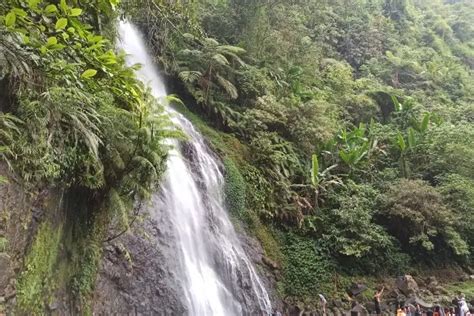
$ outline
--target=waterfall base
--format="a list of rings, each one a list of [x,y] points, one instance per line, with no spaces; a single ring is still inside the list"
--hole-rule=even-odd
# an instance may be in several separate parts
[[[173,245],[166,242],[170,239],[169,221],[165,218],[152,218],[147,216],[144,221],[135,224],[130,234],[121,236],[105,248],[94,295],[92,310],[96,314],[100,315],[121,314],[134,315],[138,314],[145,315],[178,315],[189,314],[183,300],[181,289],[177,280],[176,266],[169,265],[170,259],[176,256],[176,250]],[[263,250],[257,240],[243,234],[239,236],[243,247],[254,265],[259,267],[261,279],[275,303],[276,297],[272,289],[275,283],[274,274],[270,271],[261,271],[268,268],[262,261]],[[252,289],[243,289],[246,295],[251,297],[253,293]]]

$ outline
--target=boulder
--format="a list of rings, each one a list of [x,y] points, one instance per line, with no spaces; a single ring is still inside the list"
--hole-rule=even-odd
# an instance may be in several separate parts
[[[459,280],[463,282],[467,282],[467,281],[471,280],[470,275],[466,274],[464,274],[460,276]]]
[[[361,304],[357,304],[352,308],[350,312],[353,313],[358,313],[359,316],[368,316],[369,314],[369,313],[366,308],[362,305]]]
[[[418,285],[414,279],[411,275],[405,275],[397,278],[396,283],[397,287],[403,294],[407,296],[411,296],[415,294],[419,291]]]
[[[437,277],[432,276],[428,278],[426,282],[427,282],[427,288],[431,291],[437,287],[439,286],[439,284],[436,278]]]
[[[434,288],[430,289],[433,294],[436,295],[443,295],[448,294],[448,291],[443,287],[439,285],[435,286]]]
[[[350,287],[347,289],[347,293],[351,296],[356,296],[365,291],[366,289],[367,291],[367,287],[365,284],[359,283],[352,283]]]
[[[405,305],[412,305],[414,306],[419,305],[423,308],[425,309],[429,308],[433,308],[433,304],[426,302],[423,300],[417,297],[411,297],[411,298],[405,301]]]

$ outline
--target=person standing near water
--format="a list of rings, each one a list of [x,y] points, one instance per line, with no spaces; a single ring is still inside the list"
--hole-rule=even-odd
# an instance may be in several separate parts
[[[376,292],[374,296],[375,310],[377,315],[381,315],[381,307],[380,305],[381,301],[381,297],[383,293],[384,289],[384,286],[382,286],[382,288],[378,291]]]
[[[326,309],[327,301],[325,297],[324,298],[323,294],[318,294],[322,308],[323,312],[323,316],[324,316],[328,315],[326,313]]]

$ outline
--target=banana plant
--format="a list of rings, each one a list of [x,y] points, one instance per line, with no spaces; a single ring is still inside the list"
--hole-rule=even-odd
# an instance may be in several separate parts
[[[367,132],[367,128],[365,124],[361,123],[358,127],[348,132],[345,128],[338,136],[340,144],[338,153],[339,157],[349,168],[351,173],[365,160],[363,159],[369,158],[370,154],[374,152],[377,147],[378,142],[375,137],[370,138],[366,136]]]
[[[320,166],[318,157],[315,153],[312,157],[311,182],[315,195],[314,199],[315,207],[318,208],[318,202],[321,190],[326,190],[326,186],[338,184],[342,184],[341,180],[336,176],[331,176],[330,171],[337,167],[337,163],[326,168],[320,172]]]

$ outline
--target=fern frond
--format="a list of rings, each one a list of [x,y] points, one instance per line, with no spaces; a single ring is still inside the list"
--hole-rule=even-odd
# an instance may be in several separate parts
[[[224,78],[218,74],[216,76],[219,84],[227,93],[232,99],[236,99],[238,96],[238,92],[236,87],[229,81]]]
[[[192,83],[196,81],[200,78],[202,77],[202,73],[198,71],[181,71],[178,76],[181,80],[188,83]]]
[[[228,60],[224,55],[220,54],[216,54],[212,56],[213,57],[211,58],[219,64],[223,66],[225,66],[229,65],[229,61]]]

